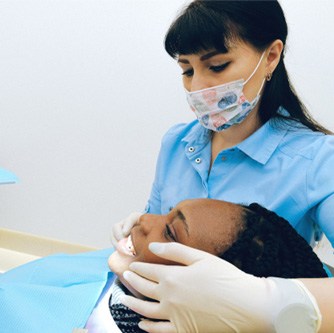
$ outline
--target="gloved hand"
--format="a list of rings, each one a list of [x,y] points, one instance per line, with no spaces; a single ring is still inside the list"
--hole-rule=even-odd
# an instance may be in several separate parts
[[[113,225],[111,231],[110,238],[112,245],[116,248],[118,241],[128,236],[133,226],[138,220],[139,218],[143,213],[137,212],[132,212],[130,215],[121,221]]]
[[[142,321],[140,327],[148,332],[154,333],[159,332],[169,333],[182,332],[210,332],[267,333],[275,331],[281,333],[313,333],[318,331],[321,321],[321,316],[316,301],[301,282],[291,279],[267,278],[259,278],[243,272],[231,264],[219,258],[202,251],[196,250],[177,243],[150,243],[150,251],[161,257],[187,266],[168,266],[135,262],[130,265],[131,270],[124,273],[125,279],[142,294],[158,302],[140,300],[130,296],[124,296],[122,302],[136,312],[147,317],[167,321],[163,322]]]

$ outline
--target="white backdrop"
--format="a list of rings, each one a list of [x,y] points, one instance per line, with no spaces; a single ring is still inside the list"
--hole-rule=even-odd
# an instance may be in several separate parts
[[[163,49],[164,34],[184,0],[27,0],[23,1],[0,0],[0,165],[16,173],[20,183],[0,186],[0,227],[13,229],[91,246],[102,247],[109,246],[109,231],[112,224],[135,210],[143,210],[149,194],[162,135],[172,124],[192,120],[182,89],[180,70]],[[301,96],[316,118],[329,128],[334,129],[334,118],[332,111],[334,84],[334,71],[333,60],[334,42],[332,37],[334,4],[333,0],[281,0],[290,29],[286,59],[292,80]]]

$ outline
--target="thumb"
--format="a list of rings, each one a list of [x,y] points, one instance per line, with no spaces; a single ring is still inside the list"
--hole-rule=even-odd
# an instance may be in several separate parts
[[[128,216],[127,220],[126,218],[122,227],[122,231],[124,236],[128,236],[130,232],[130,231],[136,222],[137,222],[141,215],[143,215],[142,213],[138,212],[133,212]]]
[[[185,265],[190,265],[194,263],[203,259],[212,257],[214,258],[216,257],[206,252],[189,247],[179,243],[174,242],[168,243],[160,243],[154,242],[149,244],[149,248],[151,252],[160,257],[165,259],[179,263]]]

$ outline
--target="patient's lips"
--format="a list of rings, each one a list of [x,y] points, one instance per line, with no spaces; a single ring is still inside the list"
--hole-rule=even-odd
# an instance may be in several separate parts
[[[124,238],[118,242],[117,247],[117,251],[121,253],[132,257],[136,256],[136,255],[132,241],[131,236],[130,234],[127,238]]]

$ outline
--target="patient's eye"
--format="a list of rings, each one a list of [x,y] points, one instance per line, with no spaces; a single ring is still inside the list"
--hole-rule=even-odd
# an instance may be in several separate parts
[[[174,242],[176,241],[175,231],[173,230],[172,229],[170,225],[166,224],[166,228],[165,229],[164,234],[166,238],[167,239]]]

